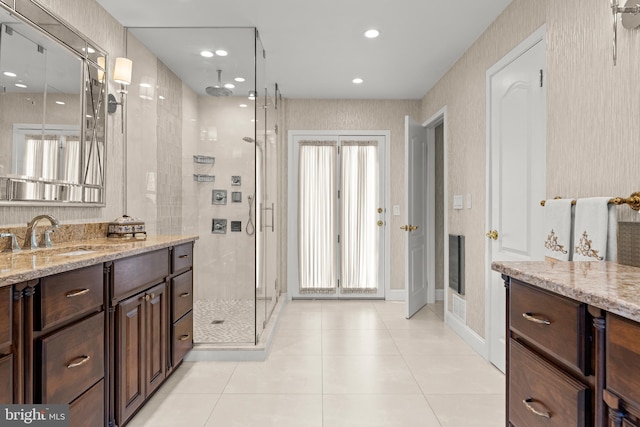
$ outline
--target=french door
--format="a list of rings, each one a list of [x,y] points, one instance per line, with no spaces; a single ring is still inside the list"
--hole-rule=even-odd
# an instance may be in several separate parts
[[[294,135],[291,141],[292,157],[289,204],[290,258],[289,293],[294,298],[384,298],[385,284],[385,240],[386,216],[383,166],[386,149],[384,136],[334,135]]]

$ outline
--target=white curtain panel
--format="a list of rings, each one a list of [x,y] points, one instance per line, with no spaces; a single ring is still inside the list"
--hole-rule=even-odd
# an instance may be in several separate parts
[[[379,202],[379,196],[378,149],[376,141],[346,141],[342,143],[341,168],[341,268],[341,278],[340,283],[343,293],[360,293],[375,292],[378,287],[378,282],[379,231],[377,226]]]
[[[337,281],[337,258],[336,249],[337,245],[336,198],[337,141],[301,141],[299,146],[298,201],[299,284],[301,293],[331,293],[336,291]]]

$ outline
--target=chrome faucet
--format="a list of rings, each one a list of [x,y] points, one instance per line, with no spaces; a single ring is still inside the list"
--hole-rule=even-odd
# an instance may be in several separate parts
[[[36,233],[36,227],[38,222],[42,219],[47,219],[50,223],[52,227],[51,229],[44,232],[43,237],[41,242],[41,246],[46,247],[51,247],[52,245],[50,238],[50,234],[52,231],[60,226],[60,224],[58,220],[52,216],[45,214],[34,217],[29,223],[28,222],[23,247],[23,249],[36,249],[38,245]]]

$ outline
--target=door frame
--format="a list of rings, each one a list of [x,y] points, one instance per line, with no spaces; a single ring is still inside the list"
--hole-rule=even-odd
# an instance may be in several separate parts
[[[441,208],[443,212],[443,266],[443,295],[445,311],[445,321],[448,304],[448,290],[449,272],[447,267],[449,260],[448,249],[449,245],[447,235],[448,237],[449,222],[447,206],[448,206],[448,151],[447,146],[448,137],[447,106],[444,106],[425,121],[422,124],[426,128],[428,144],[435,146],[435,128],[441,124],[443,127],[443,139],[442,143],[443,155],[443,204]],[[434,303],[437,299],[435,284],[435,244],[430,253],[430,259],[429,264],[432,270],[429,274],[428,303]],[[431,207],[430,212],[435,223],[435,211],[438,207],[435,204],[435,191],[429,195],[429,202]]]
[[[294,155],[295,151],[293,146],[295,137],[302,136],[328,136],[337,138],[341,136],[374,136],[383,137],[385,141],[384,154],[384,161],[380,163],[381,175],[384,180],[382,205],[385,209],[384,216],[385,227],[384,232],[385,237],[383,262],[384,274],[384,298],[387,299],[391,292],[390,285],[390,218],[391,214],[389,206],[390,184],[390,156],[391,134],[390,130],[289,130],[287,146],[288,150],[287,179],[287,212],[288,216],[287,233],[287,299],[292,300],[292,293],[288,289],[298,285],[297,269],[292,268],[297,264],[297,223],[295,219],[297,215],[297,196],[294,190],[297,186],[292,182],[296,177],[293,171],[297,171],[297,160]],[[357,295],[351,299],[358,299]],[[341,299],[349,299],[344,297]]]
[[[484,230],[489,230],[491,226],[492,212],[491,169],[491,100],[491,81],[492,77],[538,43],[542,41],[546,44],[546,24],[540,27],[499,60],[491,67],[487,70],[485,87],[486,91],[486,111],[485,126],[486,130],[485,187],[485,225]],[[486,360],[491,360],[490,347],[490,343],[494,333],[491,318],[492,301],[491,294],[492,278],[493,270],[491,269],[492,255],[492,243],[490,239],[485,239],[485,334],[484,353],[481,353]],[[545,106],[545,117],[546,115],[546,104]]]

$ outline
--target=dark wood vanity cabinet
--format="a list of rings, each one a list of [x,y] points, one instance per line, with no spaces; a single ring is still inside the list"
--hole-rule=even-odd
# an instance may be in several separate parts
[[[111,303],[115,310],[112,364],[114,372],[113,379],[113,416],[116,425],[123,426],[164,381],[192,346],[193,327],[192,322],[193,291],[192,272],[193,242],[132,257],[114,261],[110,267]]]
[[[193,242],[178,245],[44,277],[0,288],[0,404],[57,403],[69,404],[71,427],[123,426],[175,369],[192,346],[193,268]]]
[[[507,317],[507,384],[507,424],[515,427],[548,426],[579,426],[590,427],[594,425],[594,412],[595,380],[593,376],[593,331],[592,322],[586,305],[528,285],[513,279],[505,278],[508,290]]]

